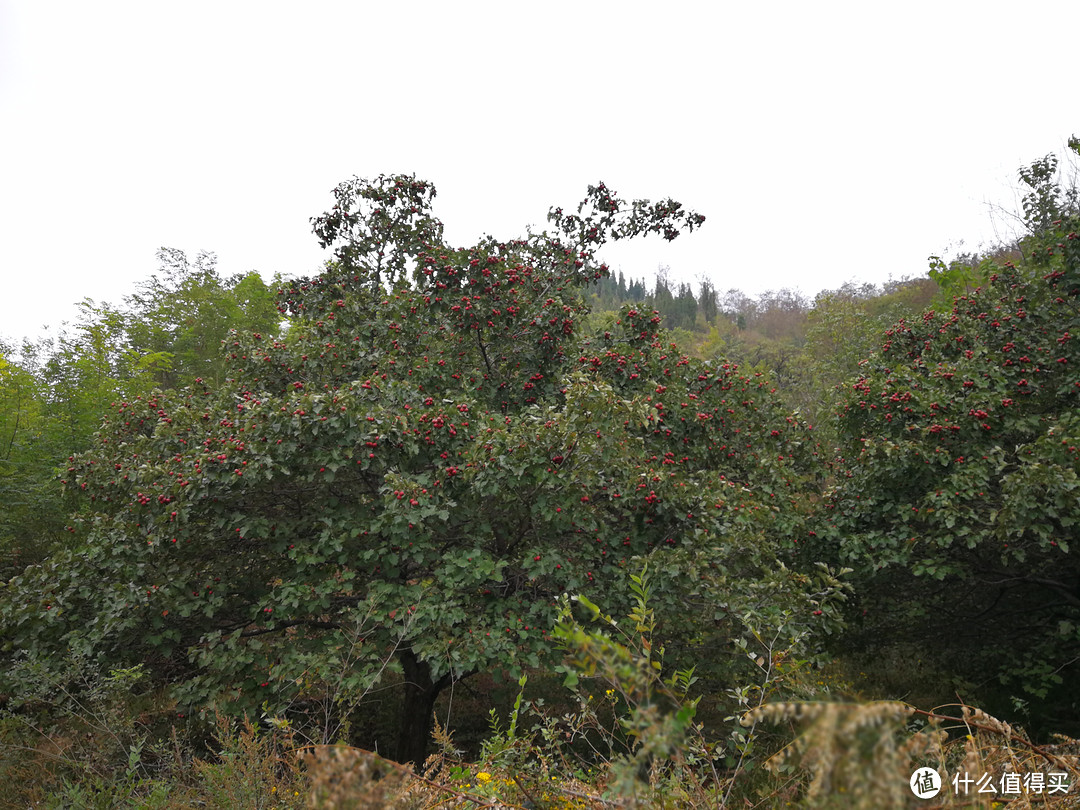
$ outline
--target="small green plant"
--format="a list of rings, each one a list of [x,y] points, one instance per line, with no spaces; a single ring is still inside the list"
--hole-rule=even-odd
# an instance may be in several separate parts
[[[605,797],[622,801],[685,801],[696,795],[699,799],[714,791],[720,782],[699,725],[693,724],[700,697],[689,698],[689,690],[697,680],[692,667],[678,670],[663,678],[664,647],[655,645],[657,622],[651,603],[650,575],[646,561],[639,572],[630,574],[631,607],[626,628],[583,595],[564,598],[553,635],[565,652],[565,686],[578,691],[581,715],[569,721],[571,743],[576,736],[587,741],[595,761],[582,763],[604,769]],[[584,679],[594,681],[604,688],[604,699],[581,693]],[[585,608],[596,627],[587,628],[574,617],[573,604]],[[558,722],[546,736],[549,741],[558,740]]]
[[[511,767],[520,761],[523,748],[527,750],[531,741],[519,737],[517,732],[522,706],[524,691],[528,676],[523,674],[518,682],[519,688],[510,716],[508,728],[504,731],[496,709],[492,708],[489,714],[490,737],[483,743],[480,756],[480,761],[495,766]]]

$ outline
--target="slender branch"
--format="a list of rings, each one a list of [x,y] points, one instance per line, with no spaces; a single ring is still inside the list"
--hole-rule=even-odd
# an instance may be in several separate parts
[[[1029,576],[1009,576],[1001,575],[1005,578],[994,581],[987,580],[988,585],[1005,586],[1013,583],[1042,585],[1057,591],[1071,606],[1080,607],[1080,596],[1076,595],[1075,588],[1057,580],[1045,577]]]

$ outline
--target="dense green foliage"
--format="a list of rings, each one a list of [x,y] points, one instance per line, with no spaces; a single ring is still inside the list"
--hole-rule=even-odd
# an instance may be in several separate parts
[[[385,730],[372,730],[373,691],[393,687],[397,760],[420,764],[428,753],[434,711],[485,699],[455,685],[512,677],[522,686],[508,721],[470,739],[471,769],[441,728],[428,796],[565,804],[548,782],[555,775],[582,797],[617,796],[682,807],[818,798],[830,786],[850,790],[851,806],[888,805],[899,793],[861,778],[856,762],[902,773],[922,756],[949,768],[1018,748],[1072,774],[1072,765],[969,707],[943,715],[933,705],[956,692],[1042,731],[1075,731],[1080,712],[1072,685],[1080,658],[1080,569],[1074,561],[1080,512],[1080,208],[1051,155],[1022,170],[1024,237],[987,254],[931,263],[929,277],[820,292],[813,301],[786,289],[759,296],[670,282],[662,269],[653,285],[611,274],[598,256],[607,241],[696,230],[705,220],[674,202],[624,201],[600,183],[573,212],[552,209],[546,232],[459,248],[445,243],[431,184],[403,175],[341,183],[330,211],[312,220],[317,239],[335,255],[317,276],[279,281],[276,297],[256,275],[222,280],[211,255],[161,251],[161,271],[118,307],[84,302],[82,319],[54,340],[3,347],[0,364],[0,776],[22,773],[40,740],[75,739],[50,785],[56,807],[110,794],[146,802],[244,802],[282,790],[298,805],[304,780],[279,745],[344,740],[388,748]],[[218,719],[219,764],[195,761],[213,712],[264,718],[274,736]],[[311,794],[346,790],[334,754],[307,752]],[[833,690],[912,701],[847,706],[782,702],[828,698]],[[376,792],[413,802],[404,771],[390,769]],[[155,775],[171,748],[189,767],[174,786]],[[963,753],[953,753],[939,724],[968,723]],[[798,719],[819,718],[790,746]],[[555,672],[572,691],[553,697]],[[378,767],[359,756],[353,774]]]
[[[273,287],[268,287],[256,272],[224,278],[217,273],[215,256],[201,251],[192,263],[183,252],[176,249],[163,248],[157,252],[161,275],[153,274],[136,292],[125,299],[127,315],[125,324],[124,345],[127,352],[145,366],[153,365],[157,386],[171,389],[199,377],[211,382],[219,380],[228,366],[228,354],[221,351],[221,343],[233,329],[242,333],[260,332],[275,336],[280,319]]]
[[[1010,694],[1046,698],[1049,689],[1070,681],[1080,647],[1080,571],[1073,555],[1080,518],[1080,361],[1075,338],[1080,328],[1080,221],[1073,210],[1057,210],[1052,221],[1038,213],[1020,247],[1024,258],[1006,262],[990,275],[986,286],[957,297],[947,311],[927,310],[921,316],[899,320],[885,335],[883,347],[844,388],[840,406],[840,434],[845,440],[836,469],[837,482],[829,496],[829,544],[838,542],[840,558],[864,571],[861,589],[866,631],[878,637],[887,629],[894,641],[906,641],[975,683],[988,672],[996,673]],[[1076,716],[1075,691],[1067,688],[1049,711]],[[1040,211],[1055,197],[1050,189],[1033,189]]]
[[[110,403],[150,392],[155,385],[191,380],[201,373],[213,379],[228,362],[220,346],[230,329],[277,331],[279,318],[273,293],[255,273],[223,280],[216,272],[213,256],[201,254],[192,268],[179,250],[160,250],[161,276],[156,275],[120,307],[83,300],[78,321],[61,329],[56,336],[14,346],[0,345],[0,498],[0,569],[8,576],[70,543],[67,529],[75,501],[62,495],[58,481],[70,455],[88,449]]]
[[[139,386],[141,374],[137,368],[125,375],[116,368],[114,349],[119,330],[119,317],[115,311],[86,301],[81,305],[81,317],[72,332],[63,331],[55,341],[26,342],[17,350],[6,345],[0,353],[0,425],[4,442],[0,452],[0,498],[5,506],[0,512],[0,564],[7,577],[64,544],[72,500],[61,496],[56,474],[70,453],[87,448],[105,407],[124,385]]]
[[[317,235],[338,254],[321,275],[286,287],[282,309],[292,316],[286,337],[238,333],[230,343],[231,379],[136,397],[114,407],[92,450],[76,458],[65,480],[93,505],[79,523],[80,544],[12,581],[0,615],[11,630],[8,645],[40,660],[59,660],[72,648],[119,666],[148,660],[192,708],[224,700],[243,706],[285,707],[368,690],[383,675],[388,654],[396,657],[407,682],[399,757],[422,760],[433,702],[442,688],[477,671],[539,667],[551,652],[549,632],[559,594],[619,592],[628,560],[660,552],[668,633],[681,639],[730,638],[744,613],[798,613],[785,622],[820,626],[829,620],[811,601],[809,580],[784,569],[776,554],[798,540],[803,517],[805,468],[811,461],[803,425],[783,412],[761,375],[744,375],[734,364],[693,361],[659,339],[659,316],[629,307],[600,335],[582,334],[583,287],[607,271],[592,258],[603,241],[657,232],[669,239],[704,220],[673,203],[622,202],[600,184],[574,214],[552,211],[554,233],[454,250],[441,242],[441,225],[428,212],[434,189],[409,177],[342,184],[334,210],[315,221]]]

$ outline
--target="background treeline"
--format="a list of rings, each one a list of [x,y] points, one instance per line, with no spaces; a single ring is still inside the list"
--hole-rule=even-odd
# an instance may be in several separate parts
[[[594,314],[616,311],[625,304],[637,303],[660,312],[664,325],[684,349],[700,357],[722,357],[767,374],[792,405],[808,408],[820,416],[823,411],[814,404],[827,405],[830,397],[819,388],[837,384],[856,370],[858,363],[878,348],[879,335],[898,318],[920,312],[942,294],[940,286],[926,275],[878,284],[849,282],[835,290],[821,290],[811,299],[799,290],[780,289],[751,296],[734,287],[720,293],[712,280],[703,279],[695,285],[669,282],[669,269],[661,267],[652,281],[628,280],[620,273],[599,279],[592,297]],[[983,257],[968,255],[953,261],[955,267],[974,267]]]

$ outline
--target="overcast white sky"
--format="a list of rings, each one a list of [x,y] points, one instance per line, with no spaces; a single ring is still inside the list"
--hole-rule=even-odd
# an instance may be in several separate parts
[[[0,335],[19,339],[73,317],[79,299],[117,302],[154,269],[159,246],[217,252],[222,272],[311,274],[323,259],[308,220],[332,205],[330,190],[347,177],[406,171],[430,180],[439,188],[435,206],[451,242],[465,245],[484,232],[509,238],[543,222],[549,205],[575,205],[588,184],[602,180],[627,198],[672,196],[709,217],[704,229],[671,243],[644,241],[606,252],[611,264],[641,278],[665,263],[676,281],[708,275],[720,289],[798,288],[809,295],[852,279],[877,282],[926,272],[926,257],[964,239],[966,249],[995,238],[988,203],[1015,209],[1015,169],[1063,146],[1080,125],[1074,87],[1080,2],[677,2],[421,2],[188,0],[182,3],[64,0],[0,0]]]

